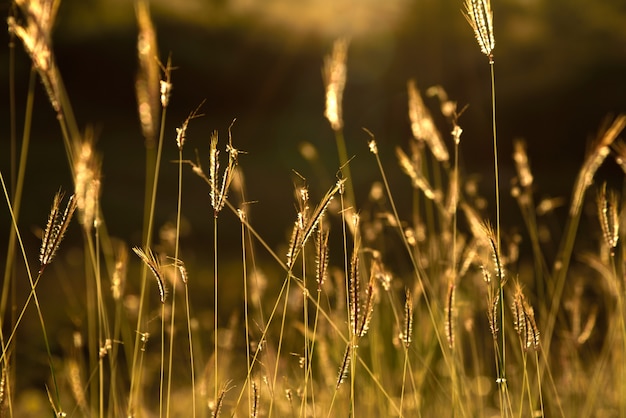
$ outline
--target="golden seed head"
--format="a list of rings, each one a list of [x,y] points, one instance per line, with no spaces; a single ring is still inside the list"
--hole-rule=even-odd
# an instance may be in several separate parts
[[[339,39],[334,42],[331,55],[327,56],[324,63],[323,73],[326,90],[326,99],[325,116],[331,124],[332,129],[336,131],[342,129],[343,125],[342,112],[342,101],[343,93],[346,81],[347,65],[346,67],[348,43],[347,39]]]
[[[490,0],[465,0],[465,17],[474,31],[478,43],[481,49],[481,52],[487,56],[490,64],[493,64],[493,51],[495,47],[495,40],[493,32],[493,13],[491,7]]]
[[[409,97],[409,116],[411,123],[411,127],[414,138],[419,141],[424,141],[428,146],[438,161],[449,161],[449,154],[446,148],[440,133],[437,129],[430,113],[426,107],[414,80],[410,80],[407,85]]]

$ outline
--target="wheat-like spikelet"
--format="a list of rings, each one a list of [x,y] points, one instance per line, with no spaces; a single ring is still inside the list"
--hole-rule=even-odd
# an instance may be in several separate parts
[[[354,247],[351,259],[349,275],[349,287],[348,291],[349,295],[349,300],[350,323],[353,336],[359,336],[359,325],[361,320],[360,315],[360,270],[359,266],[360,262],[359,253],[358,242],[355,241]]]
[[[360,338],[365,336],[369,329],[369,325],[373,314],[375,297],[377,289],[376,283],[377,281],[377,277],[374,270],[371,268],[370,277],[367,287],[365,291],[365,299],[362,306],[361,310],[362,314],[360,320],[361,322],[358,328],[359,328],[357,336]]]
[[[483,276],[483,280],[487,287],[487,314],[490,330],[492,334],[494,340],[497,340],[499,330],[498,319],[499,293],[494,291],[494,288],[492,283],[491,274],[487,268],[483,265],[480,266]]]
[[[488,57],[490,65],[494,63],[493,52],[495,45],[495,40],[493,30],[493,13],[491,7],[490,0],[465,0],[465,10],[464,15],[474,31],[478,43],[482,53]]]
[[[98,217],[99,203],[101,188],[101,159],[94,149],[92,135],[89,131],[82,142],[77,143],[75,153],[74,174],[75,192],[79,214],[79,221],[88,232],[92,227],[96,227],[99,222]]]
[[[351,355],[353,345],[350,343],[348,343],[345,350],[337,379],[336,383],[335,390],[339,389],[340,386],[347,377],[349,372],[350,367]]]
[[[228,163],[222,175],[221,183],[219,179],[219,150],[217,149],[218,139],[218,134],[215,130],[211,136],[210,144],[209,163],[209,179],[211,204],[214,210],[214,217],[218,214],[224,206],[227,198],[229,189],[234,176],[234,171],[237,164],[237,159],[240,151],[232,146],[232,140],[231,133],[232,123],[229,132],[229,143],[227,144],[226,151],[228,154]]]
[[[499,331],[498,317],[499,303],[499,294],[495,294],[491,293],[488,298],[488,307],[487,314],[489,325],[490,330],[494,341],[497,340],[498,335]]]
[[[296,189],[296,199],[299,210],[293,228],[287,254],[287,267],[292,268],[301,247],[303,244],[303,232],[308,222],[309,214],[309,194],[307,186],[305,185]]]
[[[453,279],[451,278],[448,284],[447,297],[446,295],[445,314],[446,319],[445,326],[445,333],[449,348],[454,350],[455,344],[454,332],[455,330],[454,324],[455,308],[455,302],[456,286]]]
[[[498,278],[500,287],[504,285],[506,281],[506,277],[504,272],[504,268],[502,264],[502,259],[500,254],[499,249],[496,243],[496,233],[493,227],[489,222],[484,222],[483,227],[484,235],[491,251],[497,278]]]
[[[6,395],[7,391],[7,368],[6,366],[2,366],[0,373],[0,413],[4,413],[5,411],[5,402],[7,399]]]
[[[591,185],[596,172],[610,152],[610,147],[618,136],[626,126],[626,114],[622,114],[616,118],[610,126],[599,134],[591,147],[591,152],[589,152],[580,170],[576,181],[570,208],[570,215],[574,215],[578,213],[581,207],[585,191]]]
[[[535,351],[539,349],[540,342],[539,337],[539,331],[534,318],[534,310],[527,301],[524,295],[520,284],[516,282],[512,307],[514,322],[514,326],[522,344],[524,351]]]
[[[334,186],[329,189],[312,213],[310,213],[308,203],[308,189],[304,188],[299,189],[300,197],[299,201],[300,209],[297,219],[294,226],[287,255],[287,266],[291,267],[301,247],[305,246],[308,240],[318,227],[320,222],[325,214],[328,207],[337,192],[341,192],[345,179],[341,179],[336,182]]]
[[[446,148],[440,133],[437,129],[430,113],[426,107],[420,94],[417,88],[414,80],[409,80],[407,85],[409,98],[409,117],[411,122],[411,126],[414,138],[419,141],[424,141],[431,150],[436,159],[441,162],[449,160],[449,154]]]
[[[160,89],[160,73],[156,33],[150,16],[149,7],[147,1],[139,1],[135,3],[136,5],[136,13],[139,30],[137,47],[139,64],[139,70],[136,78],[135,87],[137,99],[139,117],[141,124],[142,131],[148,147],[153,147],[155,140],[159,115]]]
[[[223,405],[225,395],[231,388],[230,384],[232,383],[229,381],[224,384],[220,390],[214,406],[212,414],[211,413],[212,418],[217,418],[220,416]]]
[[[348,41],[345,38],[334,41],[332,53],[324,59],[323,75],[326,91],[326,102],[324,115],[328,120],[333,130],[337,131],[343,129],[342,108],[342,101],[343,93],[346,81],[347,68],[346,64],[347,58]]]
[[[173,69],[174,69],[171,65],[171,55],[169,56],[165,67],[157,58],[157,62],[161,69],[163,73],[163,78],[159,80],[160,103],[163,108],[167,108],[168,107],[172,89],[173,89],[173,85],[171,81],[171,74]]]
[[[302,240],[303,220],[302,214],[298,212],[296,221],[294,223],[287,253],[287,259],[286,264],[288,268],[294,267],[293,266],[296,258],[299,252]]]
[[[160,261],[151,249],[149,248],[146,250],[138,247],[134,247],[133,250],[137,255],[149,268],[153,274],[156,280],[159,292],[160,300],[161,303],[165,303],[166,298],[167,294],[167,289],[163,277]]]
[[[400,334],[400,339],[407,350],[412,341],[413,319],[413,298],[410,289],[406,288],[405,292],[404,319],[404,324],[402,332]]]
[[[8,24],[9,32],[15,34],[22,42],[26,51],[29,55],[34,66],[39,74],[53,108],[57,114],[61,114],[60,78],[53,54],[51,33],[60,1],[56,0],[16,0],[15,3],[19,6],[26,23],[20,23],[12,16],[8,16]]]
[[[252,395],[252,406],[250,414],[251,418],[257,418],[259,415],[260,390],[258,383],[254,379],[251,383]]]
[[[181,276],[181,280],[186,286],[188,283],[188,274],[187,270],[183,261],[179,259],[177,259],[176,261],[175,259],[175,264],[179,272],[180,278]]]
[[[123,243],[119,243],[115,251],[115,266],[111,280],[111,292],[114,300],[118,301],[122,297],[126,280],[128,253],[127,246]]]
[[[597,200],[598,214],[604,239],[611,252],[613,252],[618,243],[619,235],[619,212],[618,208],[619,202],[619,198],[615,192],[607,189],[606,183],[603,183],[598,193]]]
[[[176,143],[178,148],[182,151],[186,138],[187,129],[190,121],[196,118],[203,116],[203,114],[200,114],[199,111],[202,106],[205,102],[205,100],[203,100],[187,117],[181,125],[180,127],[176,128]]]
[[[87,400],[85,394],[84,388],[84,384],[83,380],[81,376],[81,369],[79,364],[77,360],[73,358],[70,358],[67,363],[67,371],[70,389],[73,396],[75,400],[77,405],[84,414],[88,411],[87,404]]]
[[[318,291],[320,291],[328,276],[329,250],[328,243],[329,235],[329,231],[320,227],[317,229],[316,250],[316,278],[318,286]]]
[[[524,141],[519,139],[514,141],[514,152],[513,157],[515,164],[520,185],[524,188],[528,188],[532,186],[533,182],[533,176],[531,172],[526,151],[526,146]]]
[[[47,265],[51,263],[65,234],[74,212],[77,206],[77,203],[74,195],[70,196],[66,208],[62,212],[60,206],[64,196],[64,192],[60,191],[55,194],[51,210],[48,219],[47,225],[43,235],[39,258],[40,262],[40,274]]]

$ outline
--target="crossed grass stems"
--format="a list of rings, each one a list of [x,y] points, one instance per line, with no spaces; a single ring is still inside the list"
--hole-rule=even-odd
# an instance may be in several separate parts
[[[31,299],[36,306],[46,348],[51,380],[47,395],[55,415],[142,416],[155,409],[161,417],[174,415],[174,389],[188,384],[189,416],[230,414],[320,416],[376,414],[414,417],[452,409],[452,416],[482,416],[495,410],[503,416],[571,416],[572,410],[589,417],[598,409],[616,410],[626,417],[624,352],[623,253],[619,226],[621,218],[619,194],[604,185],[598,188],[599,252],[582,254],[581,259],[605,280],[608,330],[590,373],[580,367],[598,315],[582,308],[582,291],[564,294],[585,196],[599,168],[611,153],[624,169],[626,146],[617,138],[626,125],[626,115],[619,116],[597,135],[576,179],[563,236],[551,270],[544,253],[539,219],[555,209],[553,199],[534,204],[534,183],[524,145],[516,142],[513,158],[517,172],[513,193],[521,210],[533,252],[534,281],[512,276],[518,244],[511,238],[505,254],[502,245],[496,124],[493,16],[489,0],[466,0],[465,14],[490,65],[496,224],[483,221],[484,198],[476,193],[473,182],[459,174],[458,160],[462,131],[459,120],[462,113],[440,87],[427,90],[428,95],[438,98],[455,146],[452,159],[415,82],[408,81],[409,116],[414,137],[408,153],[397,147],[398,164],[411,181],[413,206],[409,222],[398,212],[373,133],[367,131],[369,149],[380,172],[380,182],[373,186],[370,203],[378,209],[358,210],[350,173],[341,112],[343,89],[346,83],[348,40],[338,40],[325,62],[326,116],[335,135],[340,163],[337,180],[315,206],[311,204],[306,179],[296,188],[297,212],[285,260],[267,245],[248,220],[236,149],[229,127],[225,169],[221,170],[218,134],[211,135],[208,173],[199,159],[184,159],[183,152],[188,125],[202,113],[200,104],[177,129],[178,165],[177,214],[171,256],[156,253],[152,235],[166,115],[172,86],[172,63],[158,61],[156,39],[146,2],[137,2],[139,73],[136,85],[140,120],[146,142],[146,176],[143,243],[133,249],[143,263],[135,326],[124,305],[128,261],[125,245],[112,245],[100,207],[100,161],[89,131],[79,132],[54,59],[49,36],[59,2],[16,0],[21,15],[9,18],[10,33],[21,40],[33,61],[19,163],[8,188],[2,171],[0,177],[12,224],[0,310],[5,327],[9,290],[16,278],[13,268],[19,248],[30,282],[30,293],[7,335],[2,327],[2,378],[0,382],[0,405],[7,416],[16,416],[21,405],[15,404],[15,335]],[[42,241],[38,274],[33,276],[18,225],[37,74],[44,85],[60,126],[76,192],[62,209],[62,192],[56,194]],[[53,259],[76,210],[85,242],[87,360],[71,354],[60,367],[52,355],[36,286]],[[183,174],[185,164],[207,183],[213,209],[213,348],[208,362],[203,360],[206,348],[200,345],[188,288],[194,284],[180,253]],[[220,340],[219,291],[218,215],[225,207],[241,221],[245,352],[245,377],[228,376],[229,343]],[[148,365],[153,356],[149,274],[154,276],[158,290],[160,329],[157,409],[146,398],[153,371]],[[258,244],[285,274],[276,298],[261,293],[261,271],[254,249]],[[331,266],[331,225],[340,225],[342,267]],[[389,252],[400,249],[408,260],[410,274],[395,278]],[[558,357],[550,352],[553,342],[560,342],[558,326],[575,342],[575,349]],[[188,353],[189,381],[176,380],[174,356],[179,350]],[[587,395],[577,400],[577,388],[558,387],[557,380],[567,373],[578,373],[576,384],[588,387]],[[177,299],[184,304],[186,341],[175,340]],[[613,393],[601,396],[597,388],[613,381]],[[110,275],[110,295],[103,291],[105,271]],[[228,194],[236,193],[243,204],[235,208]],[[459,211],[463,216],[469,234],[459,228]],[[493,362],[479,353],[490,345]],[[563,370],[553,367],[554,360],[567,363]],[[393,233],[393,240],[383,238],[381,230]],[[537,304],[540,321],[536,320],[532,304]],[[296,337],[286,331],[287,327],[298,330]],[[512,320],[504,315],[509,304]],[[176,292],[182,283],[185,295]]]

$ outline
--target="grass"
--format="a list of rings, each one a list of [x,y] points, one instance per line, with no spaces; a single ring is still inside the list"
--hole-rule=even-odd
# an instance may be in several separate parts
[[[397,166],[385,166],[375,134],[365,129],[362,152],[357,152],[379,175],[367,199],[357,199],[343,130],[342,95],[349,69],[348,40],[337,40],[325,62],[326,112],[337,145],[339,164],[334,182],[312,186],[298,174],[294,202],[274,202],[295,211],[285,253],[269,246],[249,216],[254,210],[245,193],[246,160],[239,161],[235,121],[223,140],[216,131],[208,142],[209,159],[185,147],[188,126],[203,114],[200,103],[177,128],[177,191],[170,197],[176,206],[176,223],[156,236],[157,197],[170,89],[176,84],[171,59],[161,63],[147,3],[137,2],[139,69],[136,97],[146,146],[143,234],[139,243],[122,243],[109,236],[100,199],[101,159],[90,131],[80,132],[49,42],[58,2],[20,0],[8,26],[33,60],[24,120],[17,121],[14,97],[10,99],[14,149],[20,148],[8,174],[0,170],[0,178],[10,228],[0,308],[1,377],[0,382],[0,415],[11,417],[29,416],[29,410],[60,416],[192,416],[436,416],[626,416],[626,396],[623,217],[621,191],[594,179],[602,164],[624,165],[626,147],[620,137],[626,125],[626,115],[618,115],[600,129],[572,185],[571,205],[556,209],[553,198],[536,202],[536,184],[525,145],[517,141],[512,156],[499,155],[496,128],[495,44],[490,1],[466,0],[466,16],[490,67],[495,197],[480,196],[471,174],[462,172],[458,162],[472,133],[462,136],[463,113],[440,87],[426,90],[440,100],[440,109],[427,108],[415,80],[407,81],[408,113],[414,138],[396,145]],[[60,126],[74,193],[56,193],[43,233],[38,266],[23,240],[25,228],[18,217],[23,206],[43,203],[22,201],[31,131],[36,77],[42,82]],[[64,351],[52,350],[47,310],[58,303],[40,291],[39,282],[54,265],[62,287],[74,287],[73,276],[64,274],[64,232],[79,227],[83,244],[80,267],[85,285],[77,290],[80,321],[65,317],[74,334],[57,336]],[[200,178],[211,198],[212,248],[193,251],[181,248],[184,188],[190,176]],[[524,224],[502,225],[498,160],[509,160],[517,172],[512,190]],[[240,223],[240,261],[233,262],[220,251],[223,216],[232,216]],[[44,407],[26,399],[22,371],[36,368],[48,378],[33,383]],[[239,314],[224,318],[225,292],[241,282]],[[32,305],[36,309],[41,333],[24,337],[23,318]],[[406,191],[389,182],[389,170],[404,172],[412,185]],[[28,295],[17,293],[22,268],[29,280]],[[398,194],[412,197],[409,211],[397,204]],[[18,353],[24,346],[36,352],[27,364]],[[318,188],[328,191],[319,197],[311,194]],[[210,271],[210,284],[198,283]],[[24,133],[18,148],[18,126]]]

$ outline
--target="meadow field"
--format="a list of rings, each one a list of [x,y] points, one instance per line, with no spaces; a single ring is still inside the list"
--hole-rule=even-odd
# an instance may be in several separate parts
[[[264,2],[188,2],[184,7],[158,2],[15,0],[5,10],[8,33],[2,53],[3,112],[0,155],[2,283],[0,294],[0,417],[347,417],[626,417],[626,268],[624,199],[626,166],[626,38],[624,5],[606,0],[591,7],[582,1],[459,0],[446,5],[427,0],[376,2]]]

